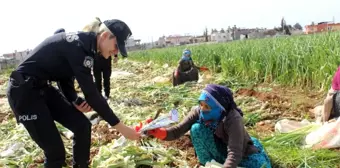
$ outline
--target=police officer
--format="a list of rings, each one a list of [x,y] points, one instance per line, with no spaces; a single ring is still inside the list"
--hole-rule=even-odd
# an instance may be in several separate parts
[[[103,78],[104,88],[104,92],[105,94],[104,99],[109,99],[110,95],[110,80],[112,69],[112,58],[110,57],[107,59],[100,55],[96,55],[94,60],[93,73],[95,79],[95,83],[99,92],[102,93],[102,80]],[[96,31],[96,26],[86,25],[83,29],[83,31],[87,32]],[[114,63],[116,63],[118,59],[118,55],[116,53],[114,56]],[[96,17],[97,22],[101,22],[100,18]],[[127,57],[128,56],[124,54],[123,57]]]
[[[96,22],[90,23],[97,28],[95,32],[59,33],[47,38],[30,53],[28,58],[17,67],[11,74],[7,91],[8,101],[17,121],[25,126],[31,137],[43,150],[45,155],[45,161],[44,166],[48,168],[60,168],[65,165],[65,151],[62,140],[54,122],[55,120],[70,130],[74,133],[73,154],[73,167],[87,168],[89,164],[89,160],[91,137],[91,123],[82,112],[88,112],[92,108],[106,121],[128,139],[137,140],[141,137],[133,128],[127,126],[113,113],[108,104],[98,91],[93,81],[91,70],[94,60],[94,56],[99,53],[106,58],[119,52],[123,55],[126,55],[125,40],[132,34],[128,26],[122,21],[114,19],[101,22]],[[85,96],[84,102],[77,96],[73,83],[73,75],[76,78]],[[59,88],[64,96],[55,88],[47,83],[48,80],[60,82]]]

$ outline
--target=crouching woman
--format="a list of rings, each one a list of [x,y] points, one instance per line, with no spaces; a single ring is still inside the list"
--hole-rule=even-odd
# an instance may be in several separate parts
[[[183,51],[183,54],[178,64],[178,66],[174,72],[173,75],[173,86],[177,86],[186,83],[184,82],[197,81],[199,80],[199,67],[196,66],[193,61],[191,55],[191,51],[187,49]]]
[[[271,163],[261,143],[255,138],[249,136],[243,124],[242,111],[238,108],[233,99],[233,94],[229,88],[222,86],[213,84],[209,84],[202,92],[199,98],[199,106],[190,112],[180,124],[169,128],[158,128],[147,133],[159,139],[168,141],[177,139],[190,130],[191,137],[199,162],[204,165],[213,159],[222,164],[224,168],[234,168],[238,167],[255,168],[265,167],[266,168],[271,168]]]

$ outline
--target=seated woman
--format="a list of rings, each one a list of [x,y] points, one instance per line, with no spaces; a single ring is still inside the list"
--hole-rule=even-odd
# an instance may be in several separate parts
[[[334,95],[333,98],[333,106],[328,120],[334,119],[338,119],[339,116],[340,118],[340,92],[337,91]]]
[[[328,122],[332,120],[337,120],[340,116],[340,93],[339,91],[335,91],[333,95],[330,98],[331,103],[332,107],[330,107],[330,111],[328,115],[328,112],[327,114],[323,113],[324,105],[320,105],[315,107],[311,112],[314,112],[315,116],[315,118],[316,122],[321,123],[321,122],[323,123]],[[329,108],[328,106],[327,108]]]
[[[177,68],[173,74],[173,86],[176,86],[184,83],[190,81],[198,81],[199,79],[199,67],[196,67],[191,57],[191,51],[187,49],[183,51],[183,54],[181,59]]]
[[[334,95],[339,91],[340,91],[340,67],[338,67],[338,68],[334,75],[332,82],[331,88],[330,88],[326,97],[324,101],[324,103],[323,108],[321,113],[322,117],[322,122],[325,122],[335,117],[330,113],[332,113],[332,109],[335,97]],[[336,110],[335,112],[337,112]]]
[[[222,86],[213,84],[209,84],[202,92],[199,98],[199,106],[189,113],[182,122],[175,126],[168,128],[160,128],[149,131],[147,133],[159,139],[168,141],[177,139],[190,130],[191,139],[197,155],[199,162],[204,165],[213,159],[222,164],[224,168],[236,168],[237,166],[249,168],[258,168],[262,167],[271,168],[271,163],[261,143],[255,138],[249,136],[243,124],[242,111],[238,108],[233,99],[233,93],[229,88]]]

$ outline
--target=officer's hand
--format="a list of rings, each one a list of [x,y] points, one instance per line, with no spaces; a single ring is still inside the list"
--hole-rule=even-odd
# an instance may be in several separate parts
[[[118,57],[114,57],[113,62],[116,63],[117,63],[119,58]]]
[[[130,127],[129,127],[124,124],[120,122],[121,123],[119,123],[113,127],[116,129],[126,138],[132,140],[139,140],[141,136],[140,137],[140,133],[139,133],[134,129]]]
[[[89,104],[85,101],[79,105],[76,105],[73,101],[73,105],[77,108],[76,109],[82,112],[87,112],[92,111],[92,109],[90,105],[87,105]]]

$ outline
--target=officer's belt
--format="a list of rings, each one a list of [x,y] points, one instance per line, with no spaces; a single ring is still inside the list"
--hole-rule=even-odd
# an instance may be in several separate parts
[[[17,71],[13,71],[10,76],[10,78],[12,78],[18,82],[20,84],[24,84],[28,79],[33,81],[33,87],[44,87],[48,85],[48,81],[46,80],[38,79],[37,77],[23,74]]]

